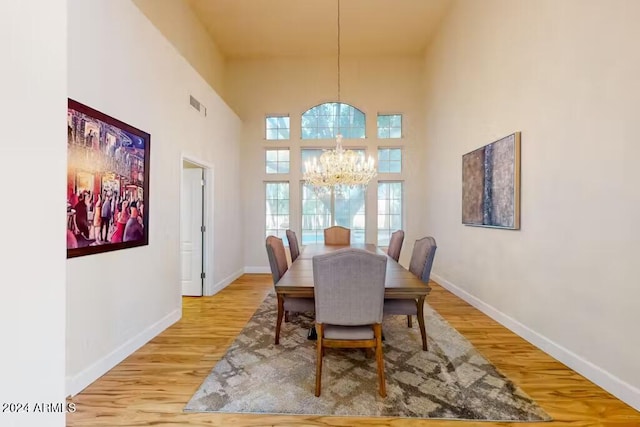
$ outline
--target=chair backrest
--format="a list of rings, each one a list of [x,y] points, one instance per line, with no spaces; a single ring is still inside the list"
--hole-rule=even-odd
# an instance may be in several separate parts
[[[415,241],[409,267],[409,271],[410,271],[424,282],[429,283],[430,274],[437,247],[435,239],[429,236]]]
[[[382,322],[386,272],[387,257],[356,248],[345,248],[326,254],[314,256],[312,260],[313,268],[316,321],[320,323],[349,326],[374,324]]]
[[[340,226],[333,226],[328,228],[324,229],[324,241],[325,245],[350,245],[350,229]]]
[[[292,263],[296,260],[300,253],[299,248],[297,237],[294,231],[287,229],[286,234],[289,244],[291,259]]]
[[[387,255],[396,261],[400,260],[399,259],[404,238],[404,230],[398,230],[392,233],[387,251]]]
[[[274,236],[268,236],[266,239],[266,248],[273,279],[274,285],[279,281],[282,276],[287,271],[288,267],[284,245],[282,239]]]

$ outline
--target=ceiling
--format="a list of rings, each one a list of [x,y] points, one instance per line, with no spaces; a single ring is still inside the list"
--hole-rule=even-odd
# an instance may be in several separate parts
[[[254,58],[277,57],[321,56],[337,54],[337,32],[338,0],[186,0],[202,22],[223,55],[228,58]],[[419,55],[424,50],[452,0],[341,0],[340,5],[340,40],[341,55]]]

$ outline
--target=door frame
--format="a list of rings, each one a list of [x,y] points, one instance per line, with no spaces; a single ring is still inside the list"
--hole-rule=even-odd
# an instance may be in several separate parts
[[[202,269],[205,274],[202,292],[203,296],[212,295],[214,286],[213,279],[213,262],[214,250],[213,239],[214,235],[213,220],[213,175],[213,165],[192,154],[183,152],[180,157],[180,181],[179,190],[180,192],[178,200],[182,201],[183,181],[182,173],[184,160],[201,168],[204,172],[205,186],[203,194],[203,221],[205,228],[203,235],[204,240],[202,257],[203,261]],[[179,216],[179,228],[181,225],[181,205],[178,206]],[[180,249],[180,245],[177,246],[177,257],[181,256]]]

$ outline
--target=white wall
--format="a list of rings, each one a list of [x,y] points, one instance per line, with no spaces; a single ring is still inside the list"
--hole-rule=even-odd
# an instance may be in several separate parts
[[[214,273],[212,285],[224,286],[242,271],[242,242],[235,237],[234,230],[241,230],[239,181],[239,143],[240,121],[130,0],[70,0],[68,12],[69,29],[68,96],[151,134],[149,222],[150,233],[148,246],[70,259],[67,263],[67,393],[76,393],[172,323],[181,317],[179,238],[179,210],[180,173],[183,153],[213,166],[214,184],[213,217],[215,242],[212,257]],[[207,117],[200,116],[189,104],[190,93],[207,107]]]
[[[336,57],[323,58],[232,60],[227,63],[227,91],[230,103],[243,120],[242,151],[244,214],[245,265],[248,272],[269,271],[267,256],[264,248],[265,234],[264,180],[290,180],[290,226],[301,239],[301,220],[300,183],[302,178],[300,160],[300,147],[335,147],[335,140],[300,140],[300,121],[302,113],[315,105],[337,100],[337,68]],[[421,180],[413,179],[423,173],[420,163],[424,133],[422,123],[422,94],[415,88],[421,85],[422,58],[385,58],[343,58],[341,62],[341,101],[360,109],[366,114],[366,140],[344,140],[344,147],[364,148],[377,160],[377,146],[403,146],[403,173],[400,179],[405,179],[405,245],[401,259],[407,262],[421,223]],[[265,147],[290,147],[291,174],[285,175],[266,175],[265,170]],[[404,139],[377,139],[377,113],[403,113]],[[265,116],[269,114],[290,114],[291,139],[287,141],[265,141]],[[367,242],[375,244],[377,237],[377,185],[375,180],[369,187],[367,195]]]
[[[638,189],[640,146],[637,139],[638,113],[640,109],[640,25],[640,3],[632,0],[602,1],[595,0],[535,1],[487,0],[482,2],[458,1],[447,16],[425,59],[426,182],[426,228],[433,231],[439,245],[434,267],[435,277],[544,349],[632,405],[640,409],[640,341],[638,337],[640,289],[638,276],[640,197]],[[522,230],[510,231],[461,226],[461,155],[515,131],[522,131]]]
[[[66,0],[45,2],[4,2],[0,8],[0,48],[3,56],[0,71],[0,120],[3,130],[0,139],[0,179],[3,184],[2,208],[0,212],[3,245],[0,278],[2,293],[0,300],[0,321],[2,333],[2,352],[0,356],[0,402],[30,404],[28,413],[23,409],[17,414],[4,409],[0,414],[0,425],[9,427],[24,426],[64,426],[65,413],[36,412],[35,404],[41,402],[65,404],[64,387],[65,239],[62,229],[65,219],[66,204],[64,200],[66,159],[65,125],[66,109]]]

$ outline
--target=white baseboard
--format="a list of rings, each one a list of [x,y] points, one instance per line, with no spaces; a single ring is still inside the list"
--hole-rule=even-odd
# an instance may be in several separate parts
[[[270,268],[269,266],[263,267],[257,267],[245,266],[244,269],[244,273],[249,274],[270,274],[271,272]]]
[[[204,295],[210,296],[215,294],[226,287],[243,274],[244,274],[244,269],[241,268],[235,272],[213,285],[210,289],[205,289]]]
[[[566,365],[583,376],[637,410],[640,410],[640,389],[626,382],[564,347],[537,332],[457,286],[437,274],[432,273],[430,278],[451,292],[543,351]]]
[[[67,376],[65,379],[66,396],[74,396],[118,364],[167,328],[179,320],[182,314],[181,309],[176,309],[117,348],[76,375],[71,377]]]

